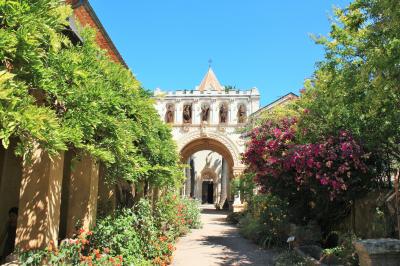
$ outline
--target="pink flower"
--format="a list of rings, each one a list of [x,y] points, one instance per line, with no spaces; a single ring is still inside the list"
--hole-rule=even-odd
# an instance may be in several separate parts
[[[322,185],[327,185],[329,182],[327,178],[322,178],[321,177],[320,182]]]
[[[279,138],[281,136],[282,132],[279,128],[275,128],[274,130],[273,128],[273,133],[276,138]]]
[[[279,160],[277,158],[273,157],[269,157],[267,160],[267,161],[269,164],[273,164],[277,162]]]

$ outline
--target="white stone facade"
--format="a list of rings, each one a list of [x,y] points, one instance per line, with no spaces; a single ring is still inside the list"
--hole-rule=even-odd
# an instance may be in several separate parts
[[[208,72],[199,86],[192,90],[181,90],[165,92],[159,89],[154,90],[154,97],[156,101],[155,106],[161,118],[172,126],[172,130],[173,136],[177,143],[178,148],[185,162],[189,162],[190,158],[194,159],[195,170],[201,177],[201,171],[200,167],[204,164],[204,154],[200,156],[191,156],[201,150],[210,150],[219,153],[212,156],[210,160],[215,161],[221,154],[227,162],[230,169],[227,170],[228,178],[232,178],[243,170],[243,166],[241,163],[240,155],[244,150],[244,140],[240,138],[240,134],[236,131],[246,123],[248,117],[259,109],[259,102],[260,96],[257,88],[252,88],[248,90],[238,90],[221,86],[211,68],[209,68]],[[201,184],[197,183],[202,180],[196,177],[196,195],[191,195],[197,198],[202,195],[200,192]],[[214,182],[220,186],[221,173],[219,179]],[[184,151],[186,147],[193,147],[191,151]],[[216,195],[213,202],[218,202]],[[187,153],[191,153],[189,157]]]

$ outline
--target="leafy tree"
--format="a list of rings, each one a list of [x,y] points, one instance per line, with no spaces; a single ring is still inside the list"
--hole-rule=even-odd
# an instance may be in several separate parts
[[[0,1],[0,140],[7,149],[10,138],[15,137],[19,139],[18,151],[22,154],[30,151],[36,142],[52,154],[63,150],[72,149],[89,154],[105,164],[107,176],[113,180],[120,178],[135,182],[144,181],[161,186],[172,186],[180,183],[181,170],[175,144],[172,139],[170,128],[162,123],[147,92],[141,88],[139,83],[128,69],[110,60],[105,51],[97,47],[94,31],[88,28],[80,30],[84,41],[75,45],[64,33],[68,23],[68,18],[72,13],[69,6],[57,0]]]
[[[335,9],[335,19],[332,24],[329,36],[316,38],[317,43],[322,45],[325,49],[325,60],[319,63],[313,77],[305,83],[305,90],[298,104],[299,109],[308,112],[299,122],[300,131],[304,130],[308,132],[306,141],[316,141],[322,136],[333,134],[343,129],[351,131],[356,139],[361,141],[367,150],[371,151],[385,162],[385,167],[380,170],[390,170],[390,165],[400,161],[400,65],[400,2],[396,0],[356,0],[344,9]]]

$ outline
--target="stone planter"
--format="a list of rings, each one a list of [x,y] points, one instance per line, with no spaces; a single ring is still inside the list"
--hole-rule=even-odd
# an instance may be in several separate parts
[[[360,266],[396,266],[400,265],[400,240],[394,239],[369,239],[365,240],[361,240],[354,243],[357,253],[359,257]]]

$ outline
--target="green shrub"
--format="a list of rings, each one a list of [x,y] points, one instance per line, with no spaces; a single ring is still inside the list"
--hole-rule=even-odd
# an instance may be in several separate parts
[[[192,228],[197,228],[201,225],[198,202],[191,199],[178,197],[174,194],[170,193],[161,198],[153,210],[150,202],[146,199],[142,199],[131,209],[121,209],[111,215],[98,219],[95,230],[87,232],[81,229],[75,238],[65,240],[57,250],[51,242],[46,249],[20,253],[20,260],[23,265],[60,265],[101,265],[121,265],[121,261],[125,265],[137,265],[141,266],[154,265],[166,265],[172,262],[172,253],[175,249],[174,244],[177,237],[187,232]]]
[[[246,216],[247,212],[245,211],[241,212],[232,212],[227,215],[227,218],[226,218],[229,223],[233,224],[237,224]]]
[[[338,262],[342,265],[355,265],[353,266],[359,265],[358,259],[353,243],[357,238],[354,234],[348,233],[346,234],[339,234],[339,242],[340,242],[338,246],[331,248],[327,248],[323,250],[323,256],[325,257],[329,256],[333,256],[337,258]]]
[[[277,197],[270,194],[255,195],[250,202],[247,214],[240,221],[240,231],[245,237],[250,239],[265,247],[270,247],[273,245],[281,245],[285,243],[288,224],[287,211],[288,204]]]
[[[135,223],[138,219],[135,213],[129,209],[124,209],[97,221],[97,223],[92,240],[93,245],[97,247],[110,247],[110,252],[113,254],[121,254],[127,263],[134,262],[144,258],[142,255],[142,243],[140,234],[139,234]]]
[[[144,261],[150,261],[157,257],[163,256],[168,243],[164,243],[164,238],[160,238],[163,234],[156,225],[156,220],[153,216],[151,206],[148,200],[142,199],[135,205],[133,209],[122,209],[114,214],[98,220],[93,236],[93,245],[100,247],[106,246],[110,247],[111,254],[119,254],[123,256],[126,264],[145,264]]]
[[[97,247],[108,246],[112,255],[122,255],[126,264],[143,265],[147,263],[154,265],[160,265],[171,261],[171,256],[174,249],[174,242],[177,237],[188,232],[190,228],[195,228],[200,226],[200,214],[197,201],[185,198],[181,198],[172,193],[168,193],[162,197],[156,204],[153,210],[149,201],[145,199],[141,199],[132,209],[124,209],[119,211],[114,214],[98,220],[96,228],[93,235],[93,244]]]
[[[185,208],[182,210],[183,216],[186,222],[189,229],[194,229],[201,228],[202,224],[201,224],[199,204],[199,201],[190,198],[184,197],[180,199],[182,203]]]
[[[295,252],[293,251],[287,251],[277,256],[279,257],[275,258],[275,266],[313,266],[314,264],[309,260],[301,256]]]
[[[51,240],[49,245],[44,249],[25,251],[19,253],[19,260],[22,266],[57,265],[95,265],[116,266],[120,266],[124,262],[122,255],[117,255],[108,248],[97,249],[90,245],[92,234],[91,230],[87,232],[81,229],[76,237],[72,239],[67,239],[63,240],[58,248],[57,248]]]
[[[173,193],[167,193],[156,203],[155,213],[158,225],[162,230],[167,231],[174,237],[186,234],[191,228],[199,228],[201,225],[200,218],[199,203],[195,200],[184,197],[180,197]]]

